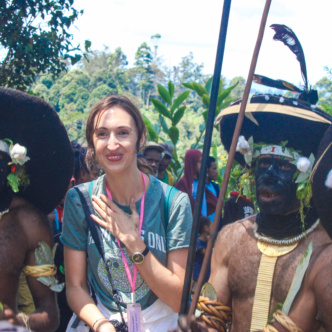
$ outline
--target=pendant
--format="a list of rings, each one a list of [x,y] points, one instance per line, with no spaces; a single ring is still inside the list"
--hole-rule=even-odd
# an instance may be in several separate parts
[[[257,243],[258,248],[262,254],[263,254],[270,257],[277,257],[282,256],[287,254],[296,248],[299,242],[294,243],[289,245],[279,245],[267,243],[259,240]]]

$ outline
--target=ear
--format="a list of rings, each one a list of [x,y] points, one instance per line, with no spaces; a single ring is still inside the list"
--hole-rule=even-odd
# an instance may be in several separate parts
[[[139,145],[140,149],[141,149],[145,142],[146,138],[146,130],[145,128],[142,134],[142,136],[140,140]]]

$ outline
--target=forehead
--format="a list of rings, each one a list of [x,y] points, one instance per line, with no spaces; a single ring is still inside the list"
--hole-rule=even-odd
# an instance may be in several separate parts
[[[264,158],[265,159],[276,159],[282,161],[289,162],[293,161],[293,159],[283,156],[274,155],[270,154],[263,154],[259,156],[258,159],[259,160]]]
[[[100,112],[96,117],[94,123],[95,128],[101,127],[105,127],[113,125],[120,126],[126,126],[134,128],[136,128],[135,122],[133,118],[128,111],[118,106],[114,106],[106,110]]]
[[[161,158],[161,152],[155,149],[149,149],[147,150],[146,150],[144,154],[146,158],[147,157],[156,158]]]

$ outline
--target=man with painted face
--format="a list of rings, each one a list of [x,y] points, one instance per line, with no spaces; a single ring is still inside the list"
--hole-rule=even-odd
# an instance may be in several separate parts
[[[51,250],[53,246],[52,233],[46,215],[54,209],[65,193],[73,168],[73,159],[69,140],[65,130],[56,113],[47,103],[40,99],[15,90],[0,88],[0,245],[0,330],[8,323],[24,327],[29,330],[44,332],[54,331],[59,323],[58,310],[54,291],[59,291],[63,286],[59,285],[54,276],[56,271]],[[21,271],[25,274],[28,286],[36,309],[29,315],[18,313],[17,302],[17,296]]]
[[[332,318],[331,314],[332,298],[331,286],[332,264],[332,241],[320,222],[310,199],[311,193],[309,178],[319,142],[332,120],[330,116],[313,106],[297,100],[268,95],[254,95],[247,106],[246,113],[251,113],[244,120],[235,158],[240,164],[247,165],[248,172],[243,176],[257,187],[253,193],[256,197],[259,210],[258,214],[226,226],[219,234],[213,251],[209,284],[202,292],[197,308],[198,323],[193,324],[192,331],[225,331],[228,323],[233,331],[332,331]],[[229,150],[241,101],[236,101],[219,116],[222,143],[227,151]]]

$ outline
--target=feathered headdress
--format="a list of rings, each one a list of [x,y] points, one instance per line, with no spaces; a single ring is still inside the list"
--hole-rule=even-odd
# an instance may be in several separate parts
[[[297,87],[290,83],[283,80],[274,80],[264,76],[255,74],[253,80],[256,83],[275,88],[280,89],[298,92],[300,94],[299,99],[307,102],[311,104],[316,104],[318,100],[318,95],[316,90],[309,89],[308,84],[307,73],[304,53],[301,45],[297,37],[293,31],[288,27],[284,25],[274,24],[270,26],[275,32],[273,39],[282,42],[296,55],[296,59],[299,61],[301,70],[302,77],[304,84],[302,89]]]

